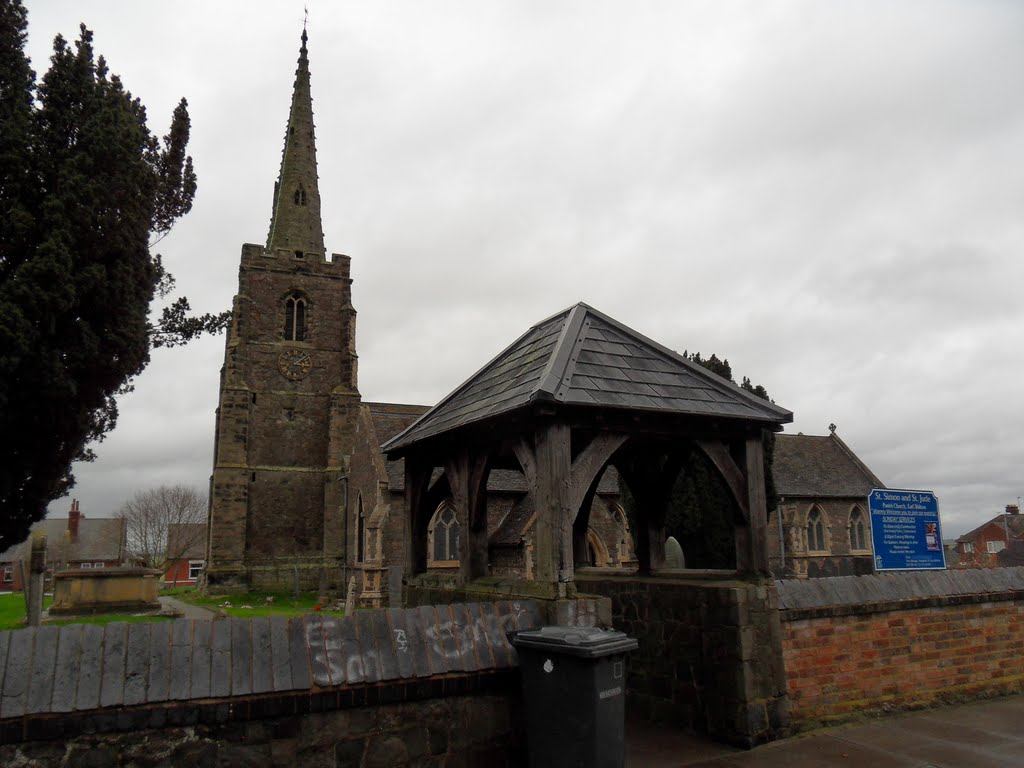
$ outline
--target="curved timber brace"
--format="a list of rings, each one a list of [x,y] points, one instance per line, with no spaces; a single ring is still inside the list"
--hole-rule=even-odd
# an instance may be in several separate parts
[[[737,524],[735,534],[737,571],[769,575],[767,540],[767,513],[762,436],[758,434],[746,438],[744,442],[734,446],[739,455],[738,459],[725,443],[720,441],[697,441],[698,445],[719,471],[733,494],[743,518],[742,524]]]
[[[534,498],[536,509],[535,537],[536,581],[566,583],[574,580],[574,522],[585,500],[592,497],[592,489],[599,474],[611,457],[628,438],[624,435],[601,433],[572,459],[571,451],[571,428],[566,424],[554,422],[537,427],[532,441],[525,437],[519,438],[512,446]]]
[[[467,449],[463,449],[445,461],[445,468],[461,533],[459,546],[460,552],[460,574],[467,579],[488,576],[488,547],[486,485],[489,472],[488,457],[484,454],[471,454]]]

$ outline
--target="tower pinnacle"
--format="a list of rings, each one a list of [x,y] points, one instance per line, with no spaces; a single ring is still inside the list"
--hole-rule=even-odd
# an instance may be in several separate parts
[[[283,249],[295,253],[313,253],[323,257],[325,253],[321,215],[321,203],[319,194],[309,67],[307,52],[307,33],[304,25],[279,176],[275,185],[273,210],[266,248],[271,252]]]

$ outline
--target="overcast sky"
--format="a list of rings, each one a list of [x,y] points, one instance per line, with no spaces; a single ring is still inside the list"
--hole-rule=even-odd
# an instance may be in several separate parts
[[[733,2],[376,1],[360,3],[310,2],[308,42],[327,250],[352,256],[362,397],[371,400],[434,404],[535,322],[582,300],[669,347],[727,357],[737,378],[747,375],[796,417],[785,431],[827,435],[829,423],[889,487],[932,490],[938,494],[946,538],[964,533],[1024,495],[1024,308],[1024,3],[1005,1]],[[164,135],[177,99],[188,97],[199,189],[193,210],[157,248],[197,311],[229,309],[243,242],[265,243],[303,21],[302,2],[121,2],[29,0],[29,53],[37,71],[45,70],[55,34],[76,37],[79,21],[94,29],[96,49],[147,108],[153,133]],[[78,466],[76,496],[85,515],[108,516],[136,490],[180,482],[205,488],[210,476],[222,337],[155,353],[93,465]],[[52,503],[51,514],[66,514],[66,499]]]

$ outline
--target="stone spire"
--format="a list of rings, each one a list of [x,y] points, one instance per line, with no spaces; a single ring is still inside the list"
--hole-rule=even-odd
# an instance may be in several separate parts
[[[273,253],[282,248],[292,253],[313,253],[322,258],[325,254],[321,215],[321,203],[319,194],[309,68],[307,54],[307,34],[304,27],[301,38],[301,44],[279,177],[275,185],[273,210],[267,244],[267,250]]]

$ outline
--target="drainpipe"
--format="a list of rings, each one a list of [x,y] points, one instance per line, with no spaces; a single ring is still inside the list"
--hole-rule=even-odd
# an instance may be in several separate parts
[[[784,497],[780,497],[777,507],[777,522],[779,531],[780,553],[780,578],[785,577],[785,546],[783,520],[783,509]]]

